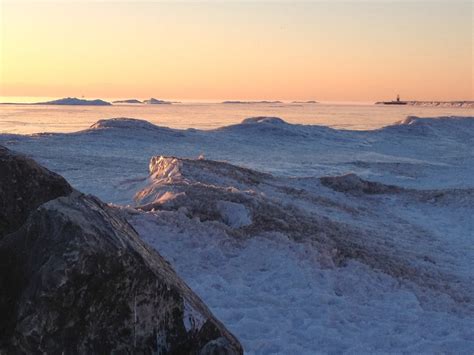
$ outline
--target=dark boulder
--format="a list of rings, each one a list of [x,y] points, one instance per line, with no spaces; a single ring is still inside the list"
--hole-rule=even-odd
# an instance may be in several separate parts
[[[17,229],[24,223],[30,212],[34,210],[40,205],[48,201],[61,196],[65,196],[71,193],[72,189],[65,179],[41,166],[31,159],[26,157],[12,152],[0,145],[0,238],[4,235]]]
[[[142,241],[135,231],[115,208],[106,205],[96,198],[74,191],[68,195],[50,200],[31,211],[22,226],[0,239],[0,353],[63,353],[67,354],[124,353],[149,354],[153,353],[190,354],[238,354],[243,352],[238,341],[211,313],[203,303],[172,269],[168,262]],[[27,177],[36,172],[38,180],[44,182],[50,172],[32,164],[32,171],[22,170]],[[20,165],[24,158],[9,154],[12,166]],[[29,184],[23,192],[28,195]],[[21,180],[22,176],[14,175]]]

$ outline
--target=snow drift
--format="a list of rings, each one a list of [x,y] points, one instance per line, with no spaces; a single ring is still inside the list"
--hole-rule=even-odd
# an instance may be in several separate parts
[[[212,310],[241,341],[247,353],[279,353],[474,352],[473,268],[474,158],[472,146],[474,140],[473,117],[410,118],[403,122],[373,131],[347,131],[318,126],[293,125],[276,118],[253,118],[240,124],[212,130],[171,130],[141,121],[116,119],[102,121],[97,128],[71,134],[55,134],[28,136],[0,135],[0,141],[37,158],[49,168],[64,175],[74,186],[116,204],[113,208],[131,223],[145,242],[159,251]]]

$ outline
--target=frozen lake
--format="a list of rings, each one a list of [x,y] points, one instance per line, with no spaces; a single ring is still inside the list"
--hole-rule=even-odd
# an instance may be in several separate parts
[[[428,117],[451,116],[473,116],[473,109],[461,108],[454,108],[407,106],[382,106],[369,103],[330,103],[308,104],[285,103],[277,104],[228,104],[214,103],[184,102],[179,104],[167,105],[152,105],[122,104],[110,106],[104,106],[0,105],[0,133],[8,133],[27,134],[43,132],[72,132],[85,129],[100,119],[115,117],[130,117],[144,119],[156,125],[182,129],[186,128],[211,129],[238,123],[247,117],[262,116],[273,116],[280,117],[290,123],[317,125],[322,125],[340,129],[362,130],[379,128],[404,119],[408,116]],[[36,102],[46,100],[50,98],[1,98],[0,102]]]

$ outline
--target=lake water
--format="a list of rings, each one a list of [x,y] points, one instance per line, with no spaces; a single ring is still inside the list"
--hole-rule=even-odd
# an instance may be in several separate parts
[[[473,110],[464,108],[421,107],[415,106],[382,106],[370,104],[342,103],[298,104],[289,103],[275,104],[231,104],[187,102],[170,105],[142,105],[84,106],[24,105],[0,105],[0,133],[10,133],[27,134],[45,132],[71,132],[85,129],[100,119],[118,117],[125,117],[145,119],[157,125],[175,128],[187,128],[210,129],[238,123],[247,117],[262,116],[277,116],[291,123],[323,125],[341,129],[363,130],[379,128],[404,119],[408,116],[430,117],[445,116],[474,116]]]

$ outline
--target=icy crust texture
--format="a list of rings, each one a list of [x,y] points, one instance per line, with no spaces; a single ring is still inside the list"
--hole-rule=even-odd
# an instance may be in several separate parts
[[[471,225],[467,219],[474,207],[474,189],[414,190],[364,180],[353,174],[319,178],[282,178],[216,161],[157,156],[151,159],[148,185],[136,194],[137,210],[146,212],[130,212],[132,222],[145,240],[165,254],[190,283],[210,304],[240,338],[249,352],[264,353],[295,351],[306,353],[317,351],[384,351],[406,349],[413,351],[449,350],[441,339],[453,338],[451,345],[460,350],[473,349],[474,341],[468,330],[474,322],[474,279],[468,254],[461,256],[456,250],[462,245],[468,246]],[[458,245],[443,246],[443,234],[458,223]],[[396,329],[397,341],[381,342],[383,335]],[[460,214],[457,219],[451,216],[441,217],[444,210],[453,210]],[[437,224],[426,223],[431,217]],[[364,324],[371,324],[371,330],[366,329]],[[406,206],[410,206],[411,212],[406,214]],[[425,216],[420,222],[418,214]]]
[[[474,351],[473,271],[474,151],[474,117],[408,118],[403,122],[373,131],[336,130],[326,127],[289,124],[278,118],[256,117],[238,124],[208,131],[190,129],[178,130],[155,126],[144,121],[119,119],[102,121],[99,128],[70,134],[53,134],[29,136],[0,135],[0,141],[37,158],[49,168],[67,177],[74,186],[116,204],[111,208],[129,221],[142,239],[169,261],[178,273],[205,302],[216,316],[239,338],[247,354],[375,353],[400,352],[423,353],[470,353]],[[184,324],[185,329],[202,322],[200,317]],[[195,314],[184,304],[185,314]]]

